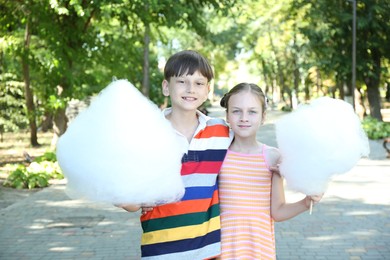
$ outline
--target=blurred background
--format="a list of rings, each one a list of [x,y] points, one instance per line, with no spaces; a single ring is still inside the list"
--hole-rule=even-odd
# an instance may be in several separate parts
[[[0,174],[5,178],[18,167],[25,165],[47,152],[42,161],[55,161],[55,153],[46,151],[54,149],[57,138],[63,134],[72,118],[89,104],[91,99],[114,79],[127,79],[161,108],[169,105],[161,92],[162,70],[168,57],[178,51],[185,49],[196,50],[208,58],[216,73],[209,99],[202,109],[207,109],[217,102],[221,96],[239,82],[253,82],[262,87],[270,101],[270,110],[293,111],[298,105],[322,96],[328,96],[345,100],[353,106],[370,138],[383,141],[390,136],[390,41],[390,0],[278,0],[243,0],[239,1],[217,0],[23,0],[14,1],[0,0]],[[46,184],[35,181],[34,188]],[[28,186],[25,181],[19,185]]]

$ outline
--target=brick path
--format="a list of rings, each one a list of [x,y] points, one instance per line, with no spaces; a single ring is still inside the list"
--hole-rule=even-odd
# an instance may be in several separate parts
[[[320,204],[316,205],[312,215],[305,213],[291,220],[275,224],[278,260],[305,259],[349,259],[353,260],[364,259],[390,259],[390,160],[386,159],[379,142],[371,142],[373,152],[370,159],[362,159],[356,167],[348,173],[337,177],[332,181],[326,194]],[[130,213],[106,204],[97,204],[68,199],[64,192],[65,185],[60,183],[33,194],[8,207],[0,210],[0,259],[24,259],[28,260],[61,259],[139,259],[140,228],[138,218],[140,213]],[[273,145],[274,139],[272,121],[282,114],[276,112],[268,117],[268,124],[262,128],[259,137],[264,138],[266,143]],[[299,199],[303,196],[287,190],[286,197],[290,202]]]

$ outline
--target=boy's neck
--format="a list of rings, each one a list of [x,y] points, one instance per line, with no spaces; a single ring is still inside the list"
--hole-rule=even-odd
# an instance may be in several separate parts
[[[172,110],[172,112],[165,117],[170,121],[172,125],[175,129],[186,137],[189,142],[192,138],[199,124],[198,116],[197,115],[196,111],[190,111],[188,112]]]

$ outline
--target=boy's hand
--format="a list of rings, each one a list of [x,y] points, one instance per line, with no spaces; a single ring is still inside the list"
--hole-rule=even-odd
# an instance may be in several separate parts
[[[140,208],[142,209],[141,213],[143,214],[147,214],[146,213],[153,210],[153,206],[145,206]]]
[[[138,211],[141,207],[139,205],[125,204],[118,204],[114,206],[122,208],[125,210],[129,212],[133,212]]]
[[[269,169],[270,170],[272,174],[276,174],[280,176],[281,176],[279,166],[279,164],[278,164],[274,166],[270,166]]]

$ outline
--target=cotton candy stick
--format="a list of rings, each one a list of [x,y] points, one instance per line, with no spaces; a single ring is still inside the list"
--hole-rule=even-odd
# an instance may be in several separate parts
[[[314,201],[310,200],[310,206],[309,213],[311,216],[313,207],[313,202]]]

